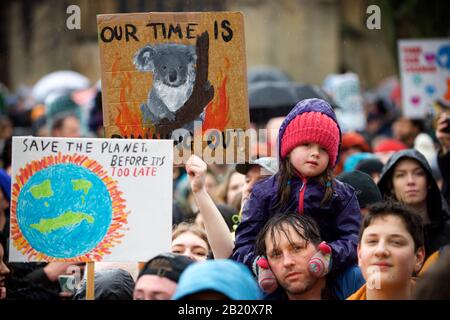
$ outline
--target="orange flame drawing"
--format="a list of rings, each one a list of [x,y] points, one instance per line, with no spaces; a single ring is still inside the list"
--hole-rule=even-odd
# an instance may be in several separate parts
[[[220,85],[218,89],[218,93],[212,101],[208,105],[206,109],[205,117],[202,128],[204,132],[209,129],[217,129],[223,132],[229,121],[230,116],[229,113],[229,99],[227,95],[227,75],[223,76],[220,73],[219,79]],[[225,56],[225,69],[228,70],[230,66],[229,60]]]
[[[139,108],[135,111],[131,108],[127,102],[127,96],[131,95],[133,90],[133,86],[130,72],[123,72],[119,73],[121,56],[117,54],[116,58],[111,67],[111,72],[112,76],[122,75],[120,82],[120,96],[119,94],[120,105],[117,109],[117,114],[114,120],[115,124],[118,128],[122,137],[135,137],[133,138],[141,137],[145,137],[145,133],[149,130],[144,128],[143,123],[142,115]]]
[[[118,108],[118,113],[115,119],[115,123],[119,129],[121,136],[126,137],[144,137],[146,131],[141,124],[143,123],[142,116],[140,110],[134,111],[130,108],[127,102],[127,95],[130,95],[132,91],[132,84],[130,72],[124,72],[121,80],[120,91],[120,108]]]

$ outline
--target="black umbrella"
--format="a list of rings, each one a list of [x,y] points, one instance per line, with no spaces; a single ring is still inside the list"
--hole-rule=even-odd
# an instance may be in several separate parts
[[[337,106],[327,94],[318,87],[306,84],[302,84],[294,82],[268,81],[263,81],[255,83],[250,83],[248,88],[250,112],[251,121],[258,124],[267,122],[270,118],[282,116],[286,116],[293,107],[301,100],[312,98],[319,98],[329,102],[332,107],[336,108]]]
[[[335,109],[340,108],[330,96],[323,90],[318,86],[306,84],[297,84],[296,90],[297,94],[298,101],[306,99],[315,98],[321,99],[329,103],[333,109]]]
[[[251,84],[258,82],[265,81],[281,81],[286,82],[286,81],[290,82],[291,80],[289,76],[282,71],[275,67],[271,66],[257,66],[251,68],[248,72],[248,83]]]

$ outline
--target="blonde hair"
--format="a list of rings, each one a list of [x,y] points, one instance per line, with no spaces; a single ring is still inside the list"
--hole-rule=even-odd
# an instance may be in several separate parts
[[[172,241],[174,240],[179,236],[184,233],[189,232],[197,236],[201,239],[204,240],[208,247],[208,250],[211,250],[209,242],[207,236],[206,231],[197,225],[193,223],[191,223],[183,222],[179,224],[174,226],[172,233]]]

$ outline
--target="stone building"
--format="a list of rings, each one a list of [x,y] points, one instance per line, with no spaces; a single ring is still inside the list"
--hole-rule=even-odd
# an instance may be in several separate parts
[[[74,70],[86,75],[93,83],[100,78],[100,70],[97,37],[96,15],[103,13],[165,11],[240,11],[244,12],[247,61],[248,68],[258,65],[274,65],[290,75],[293,79],[304,83],[321,84],[327,74],[347,69],[358,73],[364,87],[373,86],[382,79],[396,73],[396,55],[388,46],[386,39],[386,30],[367,30],[366,25],[368,1],[362,0],[166,0],[101,0],[8,0],[0,2],[0,81],[15,91],[21,84],[31,85],[47,73],[57,70]],[[70,5],[78,5],[81,11],[81,30],[69,30],[66,25],[69,15],[66,11]]]

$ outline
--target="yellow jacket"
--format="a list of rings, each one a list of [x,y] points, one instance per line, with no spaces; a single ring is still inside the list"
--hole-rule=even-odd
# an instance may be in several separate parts
[[[347,300],[366,300],[366,284],[365,284],[353,294],[346,299]]]
[[[347,300],[367,300],[366,295],[366,284],[365,284],[353,294],[346,299]],[[415,288],[416,280],[416,278],[412,278],[411,280],[412,290]]]

